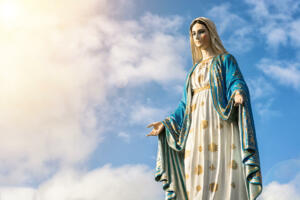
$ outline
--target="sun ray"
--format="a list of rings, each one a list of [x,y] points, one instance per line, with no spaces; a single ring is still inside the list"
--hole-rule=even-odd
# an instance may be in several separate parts
[[[15,1],[12,0],[8,1],[0,1],[0,20],[1,26],[3,26],[6,28],[11,28],[17,25],[18,22],[20,17],[20,5]]]

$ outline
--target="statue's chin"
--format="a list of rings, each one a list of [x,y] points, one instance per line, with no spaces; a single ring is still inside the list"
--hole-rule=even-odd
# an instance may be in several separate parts
[[[200,43],[195,43],[195,46],[198,48],[203,49],[204,47],[204,45]]]

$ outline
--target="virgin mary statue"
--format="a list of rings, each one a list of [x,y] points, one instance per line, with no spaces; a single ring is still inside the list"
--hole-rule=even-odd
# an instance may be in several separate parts
[[[215,24],[207,18],[200,17],[193,20],[189,29],[192,55],[194,65],[187,74],[184,87],[183,95],[176,110],[162,121],[152,123],[148,126],[154,129],[147,135],[158,135],[158,148],[155,179],[163,183],[166,199],[172,200],[255,200],[262,191],[262,183],[258,149],[248,87],[242,75],[235,57],[226,51],[218,35]]]

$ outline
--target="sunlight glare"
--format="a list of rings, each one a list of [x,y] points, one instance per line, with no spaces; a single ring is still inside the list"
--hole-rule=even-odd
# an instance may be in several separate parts
[[[19,15],[20,9],[18,5],[13,1],[5,1],[0,3],[0,18],[3,25],[10,27],[14,26],[17,22]]]

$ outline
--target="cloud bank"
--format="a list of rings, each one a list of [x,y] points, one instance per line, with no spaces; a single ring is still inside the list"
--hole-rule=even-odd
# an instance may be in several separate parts
[[[182,80],[185,75],[185,54],[187,50],[185,39],[178,31],[183,22],[182,18],[177,16],[161,17],[148,13],[135,20],[120,16],[131,9],[127,1],[102,1],[91,0],[74,2],[69,0],[40,2],[36,0],[28,0],[18,6],[22,9],[20,20],[8,27],[3,26],[4,34],[1,38],[0,53],[2,57],[0,64],[1,77],[0,82],[0,125],[1,129],[0,154],[0,185],[30,184],[42,181],[61,168],[75,166],[82,166],[103,139],[104,126],[100,122],[99,118],[109,116],[105,113],[100,115],[97,111],[107,100],[108,96],[125,87],[135,87],[142,83],[153,82],[164,85],[171,81]]]
[[[75,200],[81,199],[86,200],[103,199],[116,200],[121,198],[125,200],[136,200],[143,199],[148,200],[159,199],[163,199],[162,186],[154,181],[154,172],[150,170],[145,165],[128,165],[117,168],[113,168],[108,165],[88,172],[66,169],[59,172],[51,179],[43,183],[36,189],[27,187],[28,188],[16,188],[4,187],[0,188],[0,194],[1,200],[14,200],[18,199],[27,200]]]

